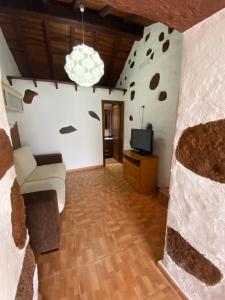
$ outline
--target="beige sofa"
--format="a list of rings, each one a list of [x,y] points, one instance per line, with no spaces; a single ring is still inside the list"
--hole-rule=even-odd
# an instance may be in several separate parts
[[[50,162],[46,162],[49,164],[38,165],[38,156],[35,157],[32,153],[30,146],[25,146],[14,150],[14,161],[17,178],[19,184],[21,188],[22,193],[24,194],[42,191],[52,190],[56,191],[57,196],[58,208],[60,214],[63,211],[65,203],[65,185],[66,171],[65,166],[63,162],[53,163],[51,159]],[[47,156],[39,156],[42,158]]]

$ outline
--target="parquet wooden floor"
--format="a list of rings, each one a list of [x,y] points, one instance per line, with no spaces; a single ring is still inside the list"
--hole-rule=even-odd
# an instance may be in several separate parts
[[[112,164],[104,168],[68,174],[67,181],[66,205],[61,217],[61,235],[60,250],[42,255],[38,258],[39,278],[40,291],[44,299],[59,300],[169,300],[176,300],[180,299],[178,295],[158,269],[156,265],[157,261],[162,258],[163,252],[166,221],[166,209],[154,195],[149,196],[137,194],[129,184],[122,178],[122,164]]]

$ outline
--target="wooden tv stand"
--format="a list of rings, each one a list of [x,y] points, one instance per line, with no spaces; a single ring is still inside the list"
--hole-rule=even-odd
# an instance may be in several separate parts
[[[146,155],[144,156],[136,153],[130,150],[124,151],[123,168],[123,175],[126,180],[134,187],[137,192],[142,193],[147,193],[154,192],[156,189],[157,171],[158,157],[151,155]]]

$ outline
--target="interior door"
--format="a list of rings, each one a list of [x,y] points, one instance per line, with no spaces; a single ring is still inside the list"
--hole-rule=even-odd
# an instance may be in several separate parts
[[[121,106],[118,104],[113,104],[112,109],[112,128],[113,146],[113,156],[117,161],[121,161],[121,139]]]

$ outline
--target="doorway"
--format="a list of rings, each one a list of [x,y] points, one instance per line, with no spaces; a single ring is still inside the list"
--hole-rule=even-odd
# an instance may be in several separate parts
[[[103,163],[104,167],[107,163],[112,163],[123,162],[123,143],[124,121],[124,102],[118,101],[102,100],[102,124],[103,146]]]

